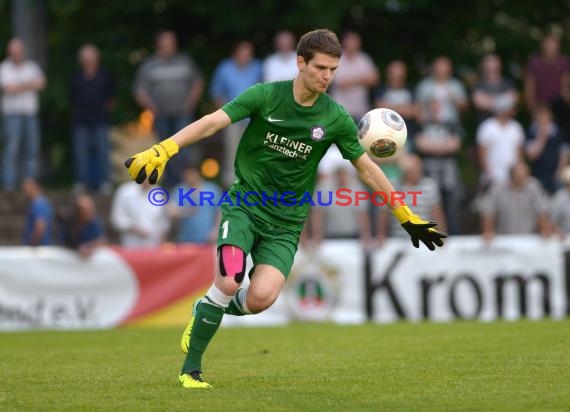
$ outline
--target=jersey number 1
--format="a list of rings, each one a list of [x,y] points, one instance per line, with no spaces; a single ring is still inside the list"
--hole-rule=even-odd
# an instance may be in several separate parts
[[[227,237],[228,234],[229,220],[225,220],[222,225],[223,232],[222,233],[222,239],[228,238]]]

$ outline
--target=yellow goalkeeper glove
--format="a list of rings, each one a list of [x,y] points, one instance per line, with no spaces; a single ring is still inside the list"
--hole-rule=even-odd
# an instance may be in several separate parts
[[[448,236],[444,233],[440,232],[435,229],[437,223],[433,221],[427,221],[415,214],[405,205],[393,209],[392,211],[393,215],[397,218],[401,225],[407,232],[410,236],[414,247],[419,248],[419,240],[430,250],[435,250],[435,246],[441,247],[444,244],[443,239]]]
[[[168,160],[179,151],[179,145],[171,139],[167,139],[142,152],[136,154],[125,161],[125,165],[131,178],[139,184],[143,183],[147,176],[149,184],[155,184],[161,178]]]

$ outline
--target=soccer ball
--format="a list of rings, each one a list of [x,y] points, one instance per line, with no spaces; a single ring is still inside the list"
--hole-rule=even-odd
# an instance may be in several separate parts
[[[390,109],[382,108],[378,108],[367,112],[361,119],[358,125],[358,140],[362,148],[368,153],[373,156],[381,158],[391,157],[401,150],[404,146],[407,138],[407,130],[405,122],[401,116],[396,112]]]

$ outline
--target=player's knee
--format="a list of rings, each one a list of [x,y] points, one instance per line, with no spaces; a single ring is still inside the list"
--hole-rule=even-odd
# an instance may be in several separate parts
[[[274,303],[277,298],[278,294],[277,294],[270,290],[266,290],[254,289],[250,288],[247,295],[247,301],[246,301],[248,309],[253,313],[259,313],[267,309]]]
[[[233,279],[235,278],[225,277],[218,277],[215,282],[215,284],[220,291],[224,294],[229,296],[233,296],[239,288],[239,284]]]
[[[246,256],[243,250],[238,247],[231,245],[222,245],[218,250],[218,259],[220,274],[224,279],[224,283],[228,283],[225,280],[229,279],[233,280],[236,286],[242,282],[245,274],[246,266]]]

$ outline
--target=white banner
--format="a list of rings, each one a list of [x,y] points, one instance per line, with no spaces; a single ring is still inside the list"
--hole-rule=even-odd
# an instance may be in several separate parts
[[[0,330],[46,329],[90,329],[116,326],[126,317],[135,304],[138,296],[138,287],[136,276],[128,265],[113,251],[103,248],[87,259],[83,259],[75,253],[62,248],[50,247],[8,247],[0,249]]]
[[[566,316],[569,288],[567,284],[564,258],[570,260],[570,238],[565,244],[532,236],[496,238],[491,245],[486,245],[479,236],[450,238],[445,247],[434,252],[413,248],[408,240],[389,240],[367,260],[359,242],[354,240],[332,240],[323,242],[318,249],[299,250],[287,284],[277,302],[268,310],[259,315],[238,317],[225,316],[223,326],[255,326],[284,325],[292,320],[311,321],[332,321],[338,323],[361,323],[366,321],[368,313],[376,322],[470,319],[489,321],[501,318],[509,320],[525,316],[534,319],[545,317],[562,318]],[[169,305],[172,288],[178,289],[187,284],[184,267],[181,262],[172,264],[170,277],[159,285],[153,276],[162,267],[141,263],[136,254],[121,256],[119,252],[103,248],[88,259],[83,259],[73,252],[58,247],[0,247],[0,330],[48,329],[87,329],[113,327],[132,319],[137,319]],[[157,256],[170,262],[176,257],[162,250]],[[209,273],[212,265],[201,262],[207,270],[199,272]],[[210,282],[202,279],[200,289]],[[185,297],[177,294],[171,300]],[[190,288],[188,294],[199,292]],[[248,271],[252,264],[248,258]]]
[[[364,255],[360,242],[356,240],[330,240],[322,243],[317,249],[298,250],[294,266],[290,275],[286,292],[292,314],[299,320],[326,321],[333,321],[337,323],[361,323],[366,321],[363,293],[365,288],[364,279]]]
[[[445,247],[432,253],[423,246],[419,249],[413,248],[408,241],[392,240],[371,256],[371,275],[367,290],[373,320],[380,322],[390,322],[398,320],[421,320],[448,321],[456,319],[473,319],[490,321],[501,318],[511,320],[526,317],[536,319],[546,316],[561,318],[566,316],[566,298],[563,246],[558,240],[529,236],[499,236],[489,245],[485,244],[480,236],[450,238]]]

